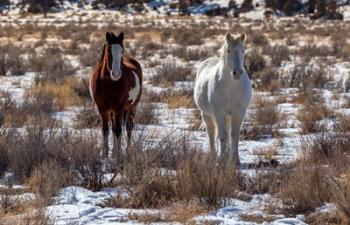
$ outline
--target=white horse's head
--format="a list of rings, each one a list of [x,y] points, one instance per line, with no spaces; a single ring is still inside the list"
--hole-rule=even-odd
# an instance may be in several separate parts
[[[243,65],[244,67],[244,61],[245,41],[246,37],[245,33],[241,33],[239,36],[235,37],[229,32],[227,32],[225,36],[225,43],[222,49],[222,55],[234,79],[239,79],[242,74],[243,74],[244,70]]]

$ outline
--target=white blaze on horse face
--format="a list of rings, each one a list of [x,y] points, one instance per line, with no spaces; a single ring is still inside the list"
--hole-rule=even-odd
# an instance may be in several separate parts
[[[120,79],[122,74],[121,67],[121,62],[123,54],[123,49],[121,45],[117,44],[112,44],[111,47],[112,60],[111,71],[111,79],[115,81],[119,80]]]
[[[129,96],[128,100],[132,101],[132,104],[134,104],[140,93],[140,88],[141,90],[140,83],[139,79],[137,75],[134,71],[132,71],[134,75],[135,79],[135,87],[130,90],[129,92]]]

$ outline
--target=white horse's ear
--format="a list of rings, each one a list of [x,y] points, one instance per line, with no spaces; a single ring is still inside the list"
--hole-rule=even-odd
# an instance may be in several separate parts
[[[227,42],[228,42],[232,40],[232,33],[231,35],[230,31],[228,31],[225,36],[226,43]]]
[[[242,32],[237,38],[237,40],[242,41],[244,43],[246,39],[246,35],[245,32]]]

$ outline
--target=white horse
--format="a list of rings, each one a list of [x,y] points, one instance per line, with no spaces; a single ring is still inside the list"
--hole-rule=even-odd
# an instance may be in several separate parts
[[[225,36],[225,42],[221,49],[221,53],[220,57],[212,57],[202,62],[198,67],[194,91],[194,98],[197,106],[201,111],[201,115],[206,127],[207,132],[209,139],[211,152],[215,152],[215,139],[219,135],[220,147],[220,158],[224,161],[231,158],[239,167],[240,163],[238,149],[238,145],[241,125],[252,96],[252,91],[251,82],[247,73],[244,68],[244,54],[246,34],[242,32],[238,37],[233,37],[231,33],[227,32]],[[232,154],[227,155],[227,148],[231,148]]]

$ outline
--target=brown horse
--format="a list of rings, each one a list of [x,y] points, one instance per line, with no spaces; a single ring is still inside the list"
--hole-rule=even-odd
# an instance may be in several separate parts
[[[111,123],[114,136],[114,140],[112,157],[119,157],[121,153],[121,145],[122,127],[125,123],[126,125],[128,145],[130,144],[131,137],[134,124],[133,121],[136,108],[141,96],[142,89],[142,70],[140,64],[132,57],[124,54],[124,46],[123,44],[124,34],[120,33],[118,37],[113,32],[106,32],[106,42],[104,45],[100,61],[95,68],[90,78],[90,94],[97,107],[102,122],[103,144],[105,151],[105,156],[108,157],[108,147],[109,123]]]

